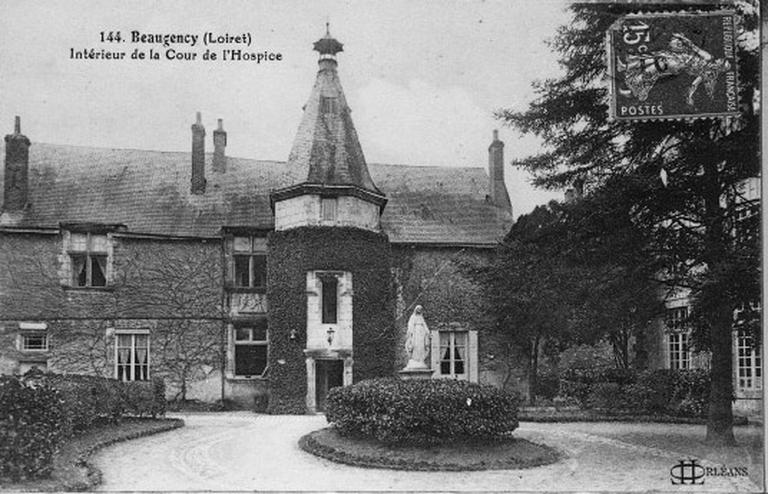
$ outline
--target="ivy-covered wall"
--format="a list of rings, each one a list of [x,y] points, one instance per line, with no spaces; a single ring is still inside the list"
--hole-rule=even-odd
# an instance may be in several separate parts
[[[395,368],[400,370],[407,364],[407,355],[404,348],[408,320],[416,305],[423,305],[425,319],[430,329],[440,329],[456,322],[465,329],[478,331],[479,382],[500,386],[526,389],[525,370],[520,364],[523,360],[515,348],[495,338],[491,330],[493,323],[491,313],[482,296],[480,288],[464,271],[472,267],[487,264],[495,252],[491,249],[448,247],[428,247],[420,245],[396,245],[392,247],[393,257],[393,288],[396,310],[396,320]]]
[[[313,270],[335,270],[352,272],[353,288],[353,380],[357,382],[364,379],[393,374],[394,351],[393,310],[391,291],[391,251],[387,235],[350,227],[302,227],[289,230],[270,233],[268,241],[268,271],[267,294],[269,309],[270,346],[269,351],[270,413],[305,413],[306,383],[307,378],[305,361],[307,308],[306,273]],[[291,329],[296,330],[296,340],[290,340]]]
[[[18,373],[24,362],[47,362],[50,371],[114,376],[114,331],[136,329],[150,331],[150,374],[165,378],[169,398],[185,396],[212,401],[221,398],[221,371],[224,349],[222,257],[220,242],[201,239],[174,240],[135,238],[114,235],[110,243],[111,255],[108,271],[108,286],[88,289],[71,287],[62,234],[0,233],[0,373]],[[24,351],[20,349],[20,322],[46,323],[49,351]]]
[[[67,268],[69,261],[61,234],[28,234],[0,233],[0,305],[3,309],[2,318],[19,320],[135,318],[222,318],[223,268],[220,242],[200,239],[176,240],[151,240],[114,236],[111,241],[112,253],[108,270],[108,287],[84,288],[73,287]]]
[[[489,323],[487,310],[484,306],[482,297],[479,287],[463,273],[463,266],[487,263],[492,251],[486,249],[432,248],[421,246],[394,246],[393,251],[393,270],[395,286],[396,309],[397,345],[396,366],[401,369],[407,361],[404,345],[408,319],[416,305],[421,305],[424,309],[424,317],[430,329],[438,329],[451,323],[459,323],[467,329],[479,330],[481,339],[483,330]]]
[[[140,319],[48,319],[47,323],[48,350],[29,352],[19,350],[19,339],[18,324],[14,322],[0,322],[0,374],[18,374],[20,362],[35,362],[46,361],[48,370],[53,372],[95,375],[106,377],[115,377],[115,332],[149,331],[149,342],[150,376],[163,378],[166,384],[166,396],[170,399],[179,399],[184,391],[187,399],[199,399],[205,401],[215,401],[221,398],[221,385],[220,372],[222,359],[221,326],[220,321],[185,319],[176,320]]]

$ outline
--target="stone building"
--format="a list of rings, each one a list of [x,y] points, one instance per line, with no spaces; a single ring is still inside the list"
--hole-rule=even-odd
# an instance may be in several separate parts
[[[512,213],[503,173],[503,145],[495,133],[489,149],[489,169],[375,164],[365,161],[338,77],[336,56],[342,44],[327,34],[313,46],[320,55],[317,77],[286,163],[235,158],[226,155],[227,134],[220,119],[213,133],[213,153],[206,153],[206,130],[199,113],[192,127],[192,154],[120,149],[102,149],[33,143],[22,133],[18,116],[13,133],[6,136],[0,235],[0,373],[19,373],[36,366],[58,372],[90,373],[126,380],[165,379],[169,396],[263,406],[276,413],[301,413],[322,409],[327,389],[376,376],[391,375],[405,364],[404,338],[407,319],[416,304],[423,305],[432,334],[431,362],[434,376],[495,383],[498,376],[482,336],[486,322],[477,287],[460,271],[459,262],[484,262],[512,225]]]
[[[649,368],[682,370],[710,368],[711,354],[707,351],[696,351],[693,344],[692,327],[689,320],[694,302],[690,288],[678,287],[665,287],[657,292],[665,313],[643,331],[642,348],[637,347],[637,338],[632,338],[633,353],[639,350],[643,351]],[[734,396],[733,408],[737,413],[752,415],[761,414],[763,390],[761,344],[753,344],[752,336],[739,321],[743,321],[742,313],[749,312],[753,318],[761,311],[760,301],[756,300],[747,308],[741,307],[734,311],[734,322],[732,336],[732,356],[733,362],[732,377]],[[756,222],[759,218],[761,196],[760,177],[751,177],[741,182],[732,197],[723,197],[723,201],[732,203],[737,215],[732,235],[747,241],[755,240],[753,236],[759,234]],[[571,202],[582,198],[583,191],[577,186],[566,191],[564,201]]]
[[[693,302],[690,289],[679,287],[664,293],[665,316],[649,329],[650,336],[647,340],[648,346],[649,365],[654,368],[685,369],[710,368],[710,354],[705,351],[695,351],[692,344],[692,331],[688,320]],[[762,399],[763,393],[761,344],[753,344],[751,333],[740,324],[743,313],[750,312],[753,317],[761,311],[760,301],[756,300],[747,308],[741,307],[734,311],[734,322],[732,336],[732,378],[734,394],[734,411],[744,414],[755,415],[762,411]],[[759,235],[758,227],[754,223],[759,218],[761,194],[760,189],[760,177],[752,177],[741,182],[734,197],[722,198],[734,205],[736,220],[732,234],[746,241],[755,239],[745,237]],[[739,227],[747,223],[751,224],[749,228]]]

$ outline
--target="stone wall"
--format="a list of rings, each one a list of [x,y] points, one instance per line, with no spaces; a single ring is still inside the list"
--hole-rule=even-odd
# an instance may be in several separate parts
[[[114,376],[114,331],[133,328],[150,331],[151,374],[166,376],[170,398],[176,395],[186,381],[187,397],[215,401],[223,395],[247,407],[266,394],[270,380],[273,388],[284,386],[290,396],[274,411],[301,411],[305,389],[306,272],[312,270],[339,270],[351,273],[354,298],[354,379],[390,374],[406,365],[404,344],[408,318],[417,303],[423,306],[429,327],[434,330],[456,323],[468,330],[478,330],[479,381],[524,388],[524,372],[515,365],[522,360],[502,342],[495,341],[489,331],[492,325],[478,286],[462,271],[462,266],[488,262],[493,250],[389,245],[384,235],[352,228],[326,229],[307,227],[304,234],[282,232],[269,238],[282,240],[270,248],[269,289],[273,301],[290,302],[270,312],[270,370],[264,378],[245,380],[222,378],[226,360],[227,334],[221,244],[217,241],[132,238],[118,233],[111,235],[112,255],[109,271],[110,287],[83,289],[69,287],[63,234],[0,234],[0,368],[3,373],[18,371],[20,360],[47,359],[51,370]],[[19,352],[19,322],[47,323],[51,350],[43,353]],[[289,338],[292,327],[302,330],[295,342]],[[388,328],[394,317],[394,332]],[[295,373],[283,372],[295,366]]]
[[[16,234],[0,233],[0,305],[3,309],[2,318],[6,320],[27,320],[96,318],[100,319],[148,317],[163,318],[167,317],[220,318],[223,292],[221,249],[220,243],[202,240],[149,240],[110,235],[112,253],[109,260],[108,287],[72,287],[68,256],[64,250],[64,239],[60,234]]]
[[[148,332],[150,344],[150,374],[165,377],[169,398],[178,396],[185,385],[187,398],[198,398],[213,401],[221,397],[221,375],[224,332],[222,306],[223,287],[220,243],[201,240],[150,240],[111,235],[108,287],[79,288],[71,286],[68,255],[63,247],[65,234],[0,234],[0,305],[3,309],[0,321],[0,373],[23,372],[26,363],[46,361],[50,371],[115,376],[115,335],[119,332]],[[43,325],[48,336],[48,350],[21,350],[21,337],[29,323]]]
[[[353,196],[337,196],[336,218],[332,220],[326,220],[322,218],[321,195],[308,194],[275,202],[275,230],[280,231],[302,226],[350,226],[375,231],[379,230],[379,206]]]
[[[48,351],[22,351],[19,343],[20,335],[19,324],[14,322],[3,322],[0,326],[0,373],[19,373],[21,363],[47,361],[47,369],[53,372],[97,375],[107,377],[116,377],[116,355],[115,342],[117,333],[147,333],[149,337],[149,375],[163,377],[167,387],[167,397],[171,399],[180,397],[182,385],[187,384],[187,399],[214,401],[221,398],[221,329],[219,321],[190,320],[126,319],[69,319],[63,320],[53,319],[47,321]]]

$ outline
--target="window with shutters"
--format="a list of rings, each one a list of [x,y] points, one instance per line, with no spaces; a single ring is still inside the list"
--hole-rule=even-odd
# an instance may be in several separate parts
[[[468,333],[464,331],[440,331],[439,336],[439,374],[443,377],[452,377],[462,379],[467,379],[468,369],[468,363],[467,359],[468,351]]]

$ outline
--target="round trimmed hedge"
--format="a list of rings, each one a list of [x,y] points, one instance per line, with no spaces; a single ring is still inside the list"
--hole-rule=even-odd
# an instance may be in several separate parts
[[[517,416],[519,397],[516,393],[499,389],[491,386],[450,379],[402,380],[395,378],[380,378],[363,381],[351,386],[334,388],[329,392],[326,404],[326,418],[342,436],[372,438],[387,444],[434,444],[475,439],[488,440],[506,439],[518,426]]]

